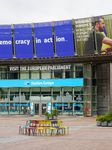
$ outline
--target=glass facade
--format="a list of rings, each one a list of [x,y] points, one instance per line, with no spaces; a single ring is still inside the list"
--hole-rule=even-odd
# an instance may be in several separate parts
[[[57,80],[61,78],[63,79],[70,78],[83,78],[84,82],[83,86],[78,86],[70,87],[66,85],[65,87],[51,87],[19,87],[9,88],[7,84],[7,88],[0,88],[0,114],[30,114],[30,103],[37,104],[38,102],[38,106],[41,102],[44,105],[45,102],[48,106],[49,102],[51,105],[51,109],[56,108],[60,111],[60,115],[85,115],[85,107],[89,107],[89,114],[96,114],[97,112],[97,99],[96,72],[96,68],[94,64],[92,67],[92,74],[91,71],[91,65],[89,64],[85,64],[79,63],[77,64],[62,64],[52,65],[30,66],[0,66],[0,78],[1,80],[6,79],[11,79],[15,80],[22,79],[57,79]],[[91,79],[91,74],[93,78]],[[92,84],[91,85],[91,80],[92,80]],[[92,91],[92,96],[91,93],[91,89]]]

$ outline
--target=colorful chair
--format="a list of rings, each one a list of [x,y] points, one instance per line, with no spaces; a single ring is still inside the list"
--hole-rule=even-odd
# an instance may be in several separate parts
[[[50,134],[50,129],[52,126],[52,122],[50,121],[46,121],[46,135],[49,134]]]
[[[39,126],[35,129],[36,131],[36,136],[37,134],[37,130],[39,135],[40,133],[40,136],[42,132],[42,136],[46,134],[47,136],[46,127],[46,121],[39,121]]]
[[[61,126],[59,127],[64,129],[64,134],[69,134],[69,127],[65,127],[63,126],[63,122],[62,121],[58,121],[58,125]]]
[[[57,135],[57,128],[53,127],[50,127],[50,137],[54,132],[55,130],[55,135]]]
[[[29,121],[26,121],[26,125],[24,127],[20,127],[22,128],[21,131],[22,129],[22,134],[26,134],[26,128],[30,126],[30,125]]]
[[[33,121],[33,122],[32,126],[31,126],[27,128],[28,130],[28,135],[30,135],[31,134],[31,130],[32,132],[33,137],[35,135],[35,131],[38,126],[39,122],[40,121]]]

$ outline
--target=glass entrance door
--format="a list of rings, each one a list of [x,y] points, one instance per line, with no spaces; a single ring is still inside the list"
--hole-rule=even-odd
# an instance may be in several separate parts
[[[42,115],[44,115],[44,114],[47,110],[47,103],[42,103],[41,107],[42,106],[41,108],[42,110]]]
[[[35,115],[39,115],[39,103],[37,103],[33,106],[35,107],[34,111],[35,109]]]
[[[34,103],[34,115],[40,115],[38,116],[44,115],[44,114],[47,110],[47,103]]]

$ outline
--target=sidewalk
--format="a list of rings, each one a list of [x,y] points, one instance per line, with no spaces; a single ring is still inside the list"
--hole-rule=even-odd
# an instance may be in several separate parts
[[[33,136],[19,135],[19,125],[20,125],[24,126],[26,120],[33,119],[44,120],[44,117],[33,116],[0,116],[0,150],[50,150],[106,150],[111,150],[112,148],[112,127],[97,127],[96,124],[96,120],[95,122],[96,117],[90,117],[70,116],[60,116],[59,115],[58,120],[62,120],[64,125],[69,127],[69,135],[49,136],[43,136],[45,137],[39,136]]]

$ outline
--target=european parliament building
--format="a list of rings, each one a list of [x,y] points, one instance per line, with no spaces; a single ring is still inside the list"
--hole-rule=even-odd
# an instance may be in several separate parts
[[[4,25],[0,25],[0,115],[26,115],[30,114],[30,108],[31,110],[31,115],[43,115],[46,111],[51,112],[53,108],[57,108],[60,115],[86,115],[86,110],[88,110],[88,116],[96,115],[101,114],[105,114],[112,110],[112,78],[111,80],[112,72],[112,59],[111,46],[104,43],[100,44],[100,52],[99,49],[97,31],[95,28],[99,16],[87,18],[61,21],[48,22],[44,23],[22,24]],[[112,15],[104,15],[103,18],[105,25],[104,30],[99,33],[103,35],[102,42],[105,37],[112,39],[112,33],[111,29],[112,23]],[[86,51],[90,48],[88,47],[91,46],[90,50]],[[87,46],[87,41],[89,43]]]

